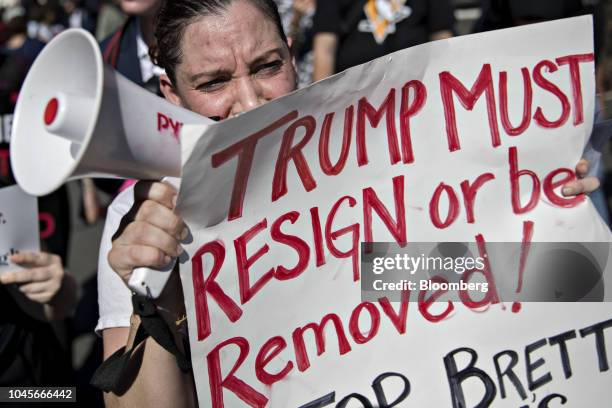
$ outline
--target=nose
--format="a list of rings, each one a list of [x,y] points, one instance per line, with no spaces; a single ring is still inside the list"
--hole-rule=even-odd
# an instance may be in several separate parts
[[[234,102],[231,113],[231,117],[253,109],[263,104],[264,100],[261,89],[255,81],[248,77],[240,78],[235,89],[235,95]]]

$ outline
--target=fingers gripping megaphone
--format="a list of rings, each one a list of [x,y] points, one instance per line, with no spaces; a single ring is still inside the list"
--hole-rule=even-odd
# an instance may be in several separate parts
[[[98,44],[90,34],[80,29],[70,29],[59,35],[45,47],[32,66],[23,84],[15,110],[10,151],[13,172],[18,183],[29,194],[40,196],[53,192],[68,180],[90,177],[145,179],[151,180],[181,176],[181,158],[179,134],[183,124],[210,124],[211,120],[170,103],[154,95],[128,80],[103,63]],[[163,288],[173,265],[169,265],[165,271],[154,271],[140,267],[133,272],[129,285],[137,293],[157,297]]]

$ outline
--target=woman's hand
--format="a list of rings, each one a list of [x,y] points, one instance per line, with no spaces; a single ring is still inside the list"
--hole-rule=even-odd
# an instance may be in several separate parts
[[[134,269],[140,267],[161,268],[169,264],[174,257],[178,257],[183,250],[179,242],[187,237],[188,231],[181,217],[173,213],[176,202],[177,193],[174,187],[162,182],[141,181],[136,184],[134,190],[135,202],[131,209],[124,217],[118,230],[114,235],[112,248],[108,255],[108,260],[111,267],[127,284]]]
[[[575,196],[581,194],[587,194],[591,193],[599,188],[600,182],[597,177],[586,177],[589,169],[589,162],[585,159],[581,159],[575,168],[577,179],[568,183],[563,188],[561,193],[565,196]]]
[[[11,284],[15,284],[19,285],[19,291],[23,293],[27,298],[37,303],[46,304],[52,302],[61,289],[64,280],[65,274],[61,259],[59,256],[43,252],[23,252],[12,255],[10,261],[26,269],[7,273],[0,275],[0,283],[6,285]]]

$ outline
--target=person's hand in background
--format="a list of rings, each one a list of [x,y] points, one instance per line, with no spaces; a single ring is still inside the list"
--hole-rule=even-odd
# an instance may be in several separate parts
[[[562,190],[562,194],[565,196],[575,196],[581,194],[589,194],[598,189],[600,185],[600,181],[597,177],[587,176],[589,169],[589,162],[584,158],[580,160],[575,169],[577,179],[569,182],[565,184]]]
[[[60,256],[43,252],[21,252],[11,256],[11,262],[25,269],[3,273],[0,277],[0,283],[4,285],[16,285],[20,293],[31,301],[44,305],[44,313],[46,318],[50,320],[62,319],[68,316],[75,306],[77,297],[76,282],[72,276],[64,270]]]

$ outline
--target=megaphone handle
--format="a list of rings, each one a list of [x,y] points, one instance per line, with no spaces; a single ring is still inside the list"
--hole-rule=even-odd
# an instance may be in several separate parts
[[[173,259],[167,266],[159,270],[142,267],[134,269],[131,277],[127,285],[135,292],[141,295],[154,298],[158,298],[166,284],[176,263],[176,259]]]

